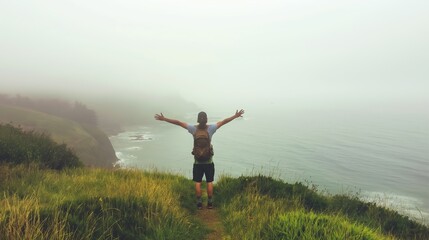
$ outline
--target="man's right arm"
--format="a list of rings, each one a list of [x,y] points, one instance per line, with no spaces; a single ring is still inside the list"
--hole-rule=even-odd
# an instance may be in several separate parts
[[[163,121],[176,125],[180,126],[186,129],[188,128],[188,124],[175,119],[171,119],[167,118],[161,113],[162,114],[156,114],[155,117],[156,120]]]
[[[224,125],[237,118],[242,116],[243,113],[244,115],[244,111],[242,108],[239,112],[238,109],[235,114],[232,116],[216,123],[218,129],[219,128]]]

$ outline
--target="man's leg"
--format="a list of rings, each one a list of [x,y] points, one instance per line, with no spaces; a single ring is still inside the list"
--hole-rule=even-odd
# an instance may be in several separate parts
[[[207,189],[208,201],[207,206],[210,210],[213,206],[213,190],[214,172],[215,172],[214,167],[214,163],[207,165],[206,174],[207,185]]]
[[[195,182],[196,197],[199,198],[201,198],[202,193],[201,188],[201,182]]]
[[[204,173],[203,170],[199,164],[194,164],[193,169],[193,180],[195,183],[195,189],[197,201],[197,208],[200,209],[202,208],[202,201],[201,197],[202,193],[201,190],[201,186],[202,178]]]
[[[208,198],[212,198],[213,194],[213,182],[208,182],[207,185],[207,192]]]
[[[209,209],[213,208],[213,182],[207,182],[207,191],[208,199],[207,206]]]
[[[202,209],[202,195],[201,186],[201,182],[195,182],[195,189],[197,201],[197,207],[198,209]]]

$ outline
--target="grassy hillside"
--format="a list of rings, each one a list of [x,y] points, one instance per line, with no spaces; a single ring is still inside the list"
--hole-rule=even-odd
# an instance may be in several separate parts
[[[205,221],[198,220],[194,203],[194,186],[192,181],[181,176],[166,173],[119,169],[115,170],[87,168],[71,169],[62,171],[40,170],[36,168],[19,166],[13,167],[0,165],[0,239],[203,239],[208,232]],[[323,196],[299,183],[290,184],[264,176],[234,178],[224,177],[216,184],[216,209],[203,211],[220,211],[225,231],[224,239],[412,239],[429,239],[429,229],[393,211],[358,201],[352,197],[340,196]]]
[[[200,239],[206,232],[200,223],[196,222],[192,215],[193,208],[192,182],[182,177],[166,174],[152,173],[129,170],[114,170],[81,168],[59,172],[34,168],[0,166],[0,239],[157,239]]]
[[[222,206],[221,212],[227,232],[234,233],[237,239],[429,239],[429,228],[400,214],[393,210],[378,206],[374,203],[366,203],[359,200],[358,196],[338,195],[328,196],[318,193],[316,189],[311,189],[301,183],[292,184],[264,176],[255,176],[247,177],[243,176],[238,178],[223,177],[216,185],[218,200]]]
[[[75,152],[78,157],[84,164],[89,166],[112,167],[112,164],[117,161],[114,150],[107,136],[100,130],[91,126],[84,126],[76,122],[44,113],[23,108],[0,105],[0,123],[12,123],[13,125],[20,126],[25,130],[32,130],[32,129],[49,134],[54,141],[61,144],[64,143]]]

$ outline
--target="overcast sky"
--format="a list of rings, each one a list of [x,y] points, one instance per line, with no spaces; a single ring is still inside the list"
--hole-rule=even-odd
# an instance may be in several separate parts
[[[205,106],[214,102],[241,105],[256,101],[284,104],[294,102],[345,101],[349,99],[409,99],[428,103],[429,90],[429,1],[425,0],[274,0],[180,0],[129,0],[125,1],[103,0],[57,0],[25,1],[0,0],[0,92],[15,93],[33,91],[79,94],[93,93],[99,96],[130,94],[176,94]]]

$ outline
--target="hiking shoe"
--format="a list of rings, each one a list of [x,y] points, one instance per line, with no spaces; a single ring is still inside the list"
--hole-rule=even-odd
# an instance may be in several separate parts
[[[202,208],[202,203],[200,202],[197,203],[197,207],[200,211]]]
[[[207,208],[210,209],[214,208],[213,207],[213,203],[212,202],[208,202],[207,204]]]

